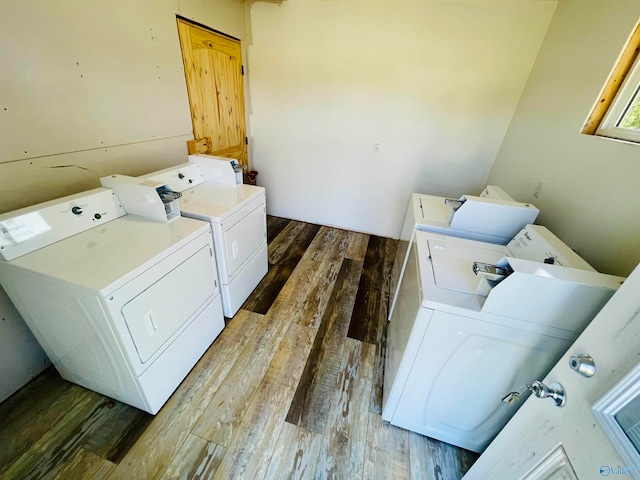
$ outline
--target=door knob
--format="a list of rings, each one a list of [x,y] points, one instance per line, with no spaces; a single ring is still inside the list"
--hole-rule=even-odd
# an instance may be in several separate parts
[[[554,402],[556,406],[562,407],[566,402],[566,393],[563,386],[557,382],[552,383],[548,386],[539,381],[534,381],[531,385],[527,385],[527,387],[536,398],[551,398]]]
[[[587,378],[591,377],[595,374],[596,366],[594,360],[590,355],[586,354],[580,354],[576,355],[572,355],[569,360],[570,367],[578,373]]]

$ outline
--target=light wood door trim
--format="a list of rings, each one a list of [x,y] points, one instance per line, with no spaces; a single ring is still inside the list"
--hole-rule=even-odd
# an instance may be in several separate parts
[[[177,22],[182,52],[194,134],[196,140],[210,138],[208,153],[235,159],[247,166],[247,159],[242,50],[240,41],[178,18]]]
[[[625,79],[640,54],[640,21],[639,21],[624,47],[597,100],[597,101],[580,133],[594,135],[604,118],[609,108],[613,102]]]

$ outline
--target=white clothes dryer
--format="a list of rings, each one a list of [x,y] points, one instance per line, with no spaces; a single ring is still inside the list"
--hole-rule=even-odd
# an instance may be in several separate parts
[[[158,411],[224,327],[211,233],[208,223],[177,216],[171,221],[160,222],[128,215],[113,190],[100,188],[0,215],[0,282],[33,333],[63,378],[153,414]]]
[[[209,222],[213,233],[218,273],[220,279],[224,316],[232,318],[268,271],[268,259],[266,221],[266,203],[265,188],[257,186],[237,184],[232,160],[206,155],[190,155],[187,163],[144,175],[140,179],[154,181],[168,185],[173,191],[180,192],[183,196],[179,199],[181,215]]]
[[[542,379],[620,285],[623,278],[572,267],[574,262],[581,265],[582,260],[544,227],[529,224],[506,246],[491,244],[419,231],[414,232],[406,268],[401,279],[396,307],[388,329],[382,417],[393,424],[480,453],[518,409],[522,401],[510,406],[501,401],[509,392],[519,391],[524,384]]]

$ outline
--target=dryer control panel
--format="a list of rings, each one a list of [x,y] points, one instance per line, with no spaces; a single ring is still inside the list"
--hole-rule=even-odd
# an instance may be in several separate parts
[[[127,214],[115,193],[111,189],[99,188],[28,207],[0,215],[0,258],[9,261],[49,245],[125,215]]]
[[[167,185],[172,190],[178,192],[183,192],[188,189],[204,183],[204,179],[198,164],[188,163],[179,165],[144,175],[137,178],[153,181]]]
[[[521,258],[526,260],[541,261],[538,259],[543,258],[545,263],[595,272],[596,270],[550,231],[543,226],[530,224],[525,226],[507,245],[514,257]]]

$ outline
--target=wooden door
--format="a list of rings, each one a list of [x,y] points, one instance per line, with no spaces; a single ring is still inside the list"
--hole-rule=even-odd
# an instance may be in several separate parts
[[[182,19],[177,20],[192,118],[194,136],[196,140],[210,138],[210,145],[207,153],[236,159],[241,163],[247,166],[246,131],[244,101],[242,55],[240,41],[190,23]]]

